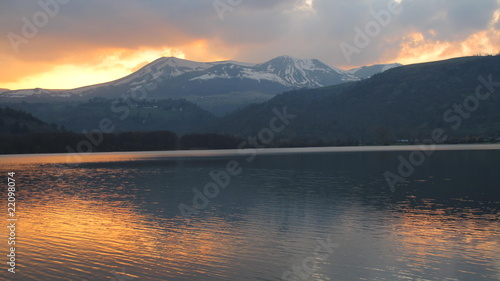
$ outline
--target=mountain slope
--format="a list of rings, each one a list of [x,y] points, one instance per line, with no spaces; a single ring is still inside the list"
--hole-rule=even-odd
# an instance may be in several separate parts
[[[341,70],[332,68],[316,59],[299,59],[288,56],[281,56],[262,64],[256,65],[254,69],[261,72],[265,72],[273,74],[285,81],[282,83],[291,87],[306,87],[311,88],[322,87],[349,81],[354,81],[359,80],[354,76],[350,75],[346,72]]]
[[[489,57],[468,57],[430,63],[410,65],[398,67],[359,82],[342,84],[325,88],[294,91],[280,95],[265,103],[248,107],[219,120],[212,130],[221,133],[232,133],[243,137],[255,135],[263,128],[267,128],[272,117],[274,108],[281,110],[286,106],[288,113],[298,116],[278,136],[282,141],[293,139],[303,139],[309,141],[321,141],[331,144],[340,142],[359,143],[380,143],[393,142],[399,139],[430,138],[434,128],[442,128],[450,137],[481,136],[500,136],[500,100],[496,94],[481,102],[477,110],[469,113],[468,118],[461,118],[462,123],[455,129],[460,115],[454,111],[454,106],[462,104],[467,97],[474,93],[479,84],[478,75],[486,78],[491,74],[493,81],[500,81],[500,56]],[[445,113],[449,114],[444,118]]]
[[[332,68],[316,60],[305,60],[282,56],[261,64],[256,64],[232,61],[224,61],[204,63],[180,59],[172,57],[158,59],[127,76],[117,80],[105,83],[66,90],[41,90],[43,89],[9,91],[6,95],[15,96],[23,96],[47,94],[48,95],[61,96],[97,96],[108,97],[113,96],[113,90],[124,90],[130,92],[141,87],[146,87],[153,82],[160,83],[167,91],[169,84],[186,83],[181,87],[189,87],[189,83],[198,84],[204,80],[217,79],[250,79],[259,82],[263,80],[272,83],[276,83],[284,89],[291,88],[313,87],[324,86],[345,81],[357,80],[355,77],[344,71]],[[191,74],[182,79],[168,83],[173,78],[185,75]],[[246,88],[241,91],[249,91],[256,90]]]
[[[106,83],[67,90],[51,90],[39,89],[0,92],[0,101],[15,101],[40,102],[54,100],[83,100],[95,97],[115,98],[134,97],[162,99],[167,98],[182,98],[198,103],[201,107],[214,111],[216,107],[221,114],[250,103],[261,102],[269,99],[273,96],[287,90],[307,87],[311,88],[325,86],[350,81],[358,80],[358,78],[344,71],[332,68],[317,60],[308,60],[298,59],[287,56],[282,56],[261,64],[255,64],[231,61],[225,61],[204,63],[172,58],[161,58],[145,66],[134,73],[120,79]]]
[[[168,100],[135,102],[131,104],[125,100],[118,99],[114,100],[99,98],[94,98],[85,102],[74,102],[30,103],[24,103],[10,104],[9,106],[17,109],[21,109],[49,122],[64,126],[68,130],[74,131],[80,133],[84,129],[88,131],[99,128],[101,120],[106,119],[111,120],[116,132],[125,131],[171,131],[180,134],[206,131],[208,124],[216,118],[212,114],[185,100]]]
[[[57,127],[54,125],[50,125],[44,122],[30,114],[24,111],[20,110],[13,109],[9,107],[4,108],[0,107],[0,134],[20,134],[37,133],[52,132],[57,131]]]
[[[402,66],[402,64],[396,63],[392,64],[380,64],[369,66],[365,66],[358,68],[352,69],[348,71],[347,72],[361,79],[364,79],[369,78],[374,75],[396,67]]]
[[[290,89],[308,87],[319,87],[358,79],[346,72],[335,70],[317,60],[302,60],[284,56],[270,60],[265,63],[256,65],[231,61],[207,63],[200,63],[172,58],[162,58],[146,66],[135,73],[124,78],[108,84],[102,89],[91,88],[92,92],[87,92],[88,96],[114,97],[118,94],[129,93],[146,90],[149,98],[188,98],[203,96],[224,95],[234,93],[246,93],[251,92],[269,94],[276,94]],[[78,91],[85,95],[86,91]]]
[[[122,98],[137,99],[186,99],[215,114],[221,115],[249,104],[263,102],[282,92],[293,89],[322,87],[347,82],[360,80],[356,73],[366,74],[384,70],[389,66],[371,67],[367,70],[363,69],[352,73],[331,67],[315,59],[300,59],[287,56],[281,56],[260,64],[231,61],[207,62],[197,62],[170,57],[166,58],[160,58],[129,75],[114,81],[67,90],[32,89],[0,92],[0,102],[43,102],[85,100],[95,97],[102,97],[110,99]]]
[[[205,70],[215,65],[214,64],[198,62],[180,59],[173,57],[163,57],[156,60],[132,74],[123,78],[114,81],[111,85],[116,86],[129,83],[134,86],[146,84],[160,77],[163,79],[169,79],[189,72]]]

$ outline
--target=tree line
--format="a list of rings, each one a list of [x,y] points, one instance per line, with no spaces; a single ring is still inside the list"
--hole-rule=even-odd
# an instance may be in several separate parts
[[[131,132],[123,132],[103,134],[102,140],[98,145],[91,148],[91,151],[86,146],[83,151],[79,151],[77,147],[82,147],[82,142],[88,140],[87,135],[70,132],[66,132],[58,131],[58,132],[6,134],[0,134],[0,154],[21,154],[44,153],[65,153],[73,151],[79,152],[104,152],[127,151],[154,151],[198,149],[236,149],[242,140],[229,135],[211,134],[189,134],[179,137],[174,133],[169,131]]]

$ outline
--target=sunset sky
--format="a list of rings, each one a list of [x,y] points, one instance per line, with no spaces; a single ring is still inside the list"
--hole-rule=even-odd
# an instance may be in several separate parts
[[[112,80],[125,76],[163,55],[199,61],[233,60],[260,63],[282,54],[302,58],[316,58],[332,66],[344,69],[365,65],[397,62],[406,64],[486,53],[496,54],[500,52],[500,0],[400,0],[400,13],[390,13],[389,23],[374,27],[374,12],[388,11],[388,4],[391,0],[130,0],[39,0],[0,1],[0,29],[2,36],[0,42],[0,88],[17,89],[37,87],[51,89],[73,88]],[[355,47],[356,28],[363,30],[372,26],[368,43],[347,59],[340,46],[344,43]]]

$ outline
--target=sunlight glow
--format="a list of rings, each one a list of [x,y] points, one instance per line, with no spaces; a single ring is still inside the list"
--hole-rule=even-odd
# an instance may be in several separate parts
[[[212,52],[212,46],[209,46],[207,40],[201,39],[192,42],[180,48],[146,48],[138,50],[120,49],[100,50],[99,53],[92,53],[88,60],[88,63],[80,64],[65,62],[56,63],[35,74],[24,77],[17,81],[0,83],[0,88],[17,89],[43,88],[46,89],[70,89],[112,81],[121,78],[134,72],[149,63],[161,57],[174,57],[202,62],[229,60],[232,57],[221,56]]]
[[[498,46],[495,38],[500,35],[498,31],[494,30],[487,31],[482,31],[472,35],[462,42],[442,42],[428,39],[421,33],[415,32],[406,36],[400,46],[400,51],[395,60],[393,56],[391,56],[391,61],[395,61],[404,64],[409,64],[441,60],[456,57],[476,55],[494,54],[498,53]]]
[[[79,87],[107,82],[121,78],[137,70],[147,64],[161,57],[169,57],[171,56],[184,59],[185,55],[182,50],[169,48],[161,48],[159,49],[143,49],[134,51],[122,49],[108,50],[103,50],[103,55],[99,55],[94,59],[97,63],[92,62],[84,65],[78,65],[67,63],[63,63],[56,65],[50,70],[26,77],[19,81],[2,84],[0,88],[19,89],[35,88],[56,89],[70,89]]]
[[[309,13],[314,11],[313,5],[313,1],[315,0],[305,0],[301,3],[297,4],[297,5],[294,9],[294,11],[304,12]]]

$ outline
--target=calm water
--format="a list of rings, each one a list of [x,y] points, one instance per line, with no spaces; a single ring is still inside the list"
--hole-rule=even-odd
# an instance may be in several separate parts
[[[0,156],[0,168],[3,185],[1,199],[6,210],[7,172],[14,172],[18,190],[16,240],[16,274],[7,273],[7,232],[5,226],[1,227],[3,267],[0,280],[285,280],[433,280],[500,280],[500,146],[444,146],[426,159],[407,180],[391,192],[382,174],[388,170],[397,173],[400,155],[407,158],[412,150],[406,147],[266,150],[258,153],[254,159],[233,151],[150,153],[114,153],[86,156],[67,166],[65,155]],[[239,175],[231,176],[225,188],[214,189],[212,174],[225,171],[229,162],[231,171],[239,171]],[[179,208],[180,203],[187,207],[198,207],[198,212],[184,219]],[[195,197],[194,187],[202,192],[208,183],[208,197]],[[7,216],[3,210],[2,224],[7,225]],[[229,179],[222,177],[222,185]]]

